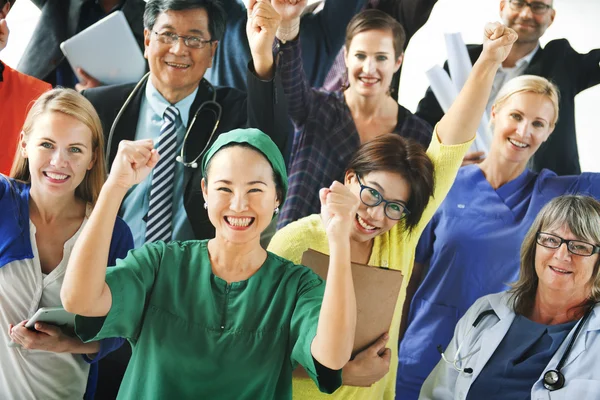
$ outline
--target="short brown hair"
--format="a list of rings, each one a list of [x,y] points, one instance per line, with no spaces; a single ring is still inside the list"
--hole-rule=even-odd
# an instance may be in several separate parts
[[[106,170],[104,160],[104,137],[100,120],[92,104],[82,95],[72,89],[58,88],[46,92],[39,97],[28,112],[22,131],[25,141],[34,128],[35,121],[42,116],[51,112],[59,112],[71,116],[85,125],[91,130],[92,138],[92,149],[94,164],[75,191],[77,197],[94,205],[106,178]],[[28,158],[23,157],[19,146],[16,151],[9,177],[28,183],[31,181]]]
[[[380,10],[370,9],[362,12],[353,17],[349,23],[346,30],[345,47],[348,52],[351,42],[356,35],[363,32],[373,30],[380,30],[389,31],[392,33],[395,55],[396,59],[403,54],[406,37],[404,29],[401,24],[389,15]]]
[[[347,171],[352,171],[361,176],[378,171],[386,171],[399,174],[410,184],[411,192],[407,207],[410,212],[404,221],[406,229],[410,232],[418,224],[434,190],[434,165],[419,143],[411,139],[404,138],[396,134],[391,133],[382,135],[360,146],[348,164]]]

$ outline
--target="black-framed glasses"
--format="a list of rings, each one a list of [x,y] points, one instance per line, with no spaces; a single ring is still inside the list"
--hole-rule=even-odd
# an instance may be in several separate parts
[[[564,243],[566,243],[568,251],[573,254],[587,257],[599,252],[600,252],[600,247],[587,242],[576,240],[566,240],[556,235],[538,231],[536,238],[536,242],[540,245],[547,248],[557,249]]]
[[[542,2],[537,1],[529,2],[522,0],[508,0],[511,9],[515,11],[521,11],[525,7],[529,7],[532,13],[539,15],[545,14],[548,10],[552,8],[552,5],[546,4]]]
[[[209,40],[196,36],[183,36],[170,32],[160,32],[152,31],[156,35],[159,42],[169,45],[173,45],[178,42],[180,38],[184,41],[184,44],[188,47],[196,49],[200,49],[204,48],[207,44],[212,42],[214,40]]]
[[[378,190],[362,184],[357,174],[356,176],[361,189],[360,192],[360,199],[362,203],[370,207],[375,207],[384,202],[384,212],[387,217],[393,220],[399,220],[410,214],[410,212],[403,203],[385,200]]]

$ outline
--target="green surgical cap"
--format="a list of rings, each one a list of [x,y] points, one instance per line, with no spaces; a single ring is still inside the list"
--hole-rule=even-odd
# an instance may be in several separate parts
[[[244,128],[242,129],[236,129],[220,135],[204,155],[202,159],[202,174],[206,178],[206,170],[209,162],[212,158],[221,148],[234,143],[247,144],[265,156],[270,163],[283,188],[283,197],[280,201],[280,207],[284,201],[287,193],[288,185],[287,175],[285,163],[282,155],[277,146],[268,135],[257,129],[251,128]]]

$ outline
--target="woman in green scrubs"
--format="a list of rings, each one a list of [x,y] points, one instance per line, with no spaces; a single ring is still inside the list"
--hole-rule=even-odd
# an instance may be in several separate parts
[[[284,161],[278,149],[268,136],[255,129],[240,129],[221,135],[202,158],[203,178],[201,185],[210,220],[216,230],[215,238],[209,240],[147,244],[131,252],[113,268],[105,270],[113,223],[121,202],[129,188],[146,178],[160,158],[150,141],[122,142],[97,204],[72,252],[60,296],[66,309],[77,314],[76,332],[85,341],[109,337],[125,337],[132,343],[133,354],[119,393],[121,399],[209,398],[214,399],[291,399],[291,376],[296,364],[301,364],[322,391],[331,393],[341,385],[341,369],[351,356],[356,320],[356,306],[350,267],[350,228],[358,206],[357,198],[339,182],[321,191],[322,215],[328,233],[331,252],[327,284],[309,269],[267,252],[259,245],[260,235],[285,199],[287,180]]]

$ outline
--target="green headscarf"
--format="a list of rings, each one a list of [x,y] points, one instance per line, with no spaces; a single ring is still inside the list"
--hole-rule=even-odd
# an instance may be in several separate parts
[[[277,146],[268,135],[257,129],[253,128],[240,128],[220,135],[204,155],[202,159],[202,175],[206,178],[206,170],[209,162],[218,151],[225,146],[234,143],[242,143],[250,146],[265,156],[271,165],[282,186],[283,192],[280,202],[280,208],[285,200],[288,187],[288,181],[285,163],[282,155]]]

